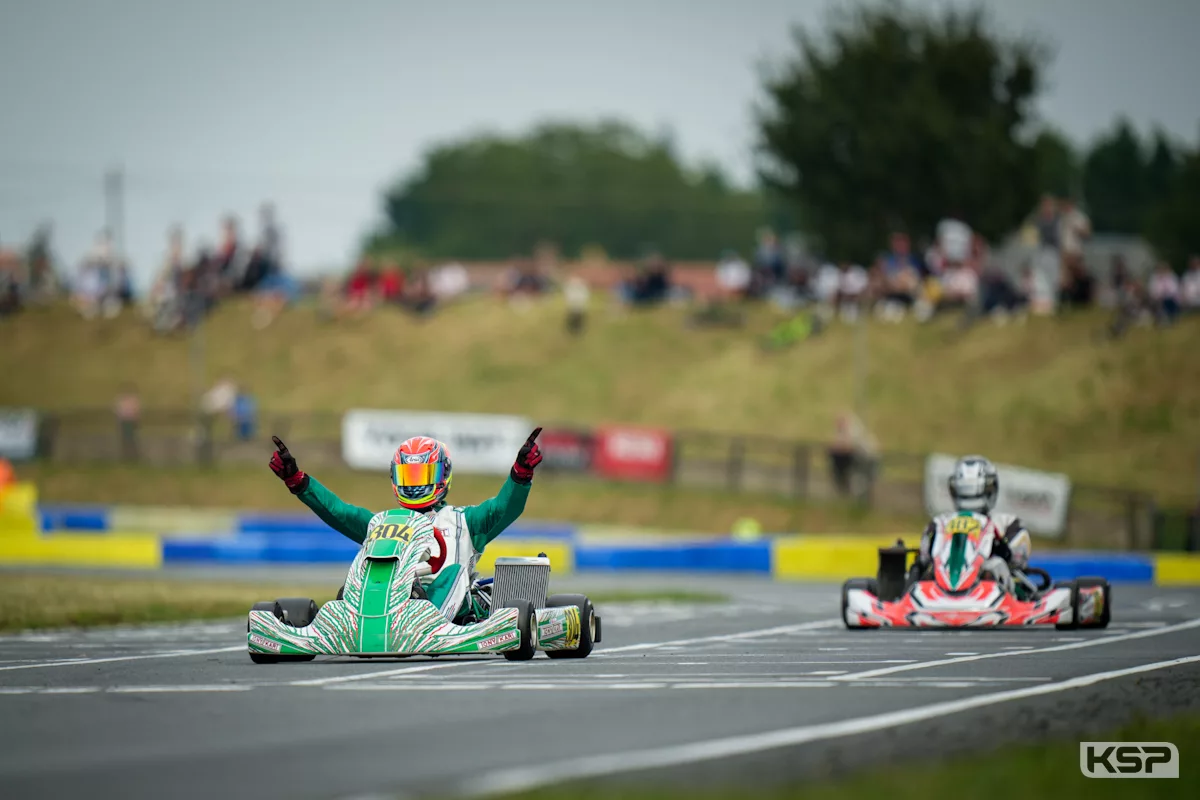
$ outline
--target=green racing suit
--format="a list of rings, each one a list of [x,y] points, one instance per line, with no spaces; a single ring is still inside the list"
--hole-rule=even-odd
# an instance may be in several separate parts
[[[450,621],[470,608],[469,588],[474,578],[474,567],[485,547],[521,516],[525,506],[531,485],[516,482],[509,476],[496,496],[473,506],[458,507],[440,503],[427,513],[446,541],[446,559],[441,569],[424,585],[428,597]],[[400,508],[378,513],[345,502],[310,474],[307,487],[296,496],[332,528],[358,544],[364,541],[373,520],[389,513],[398,513]]]

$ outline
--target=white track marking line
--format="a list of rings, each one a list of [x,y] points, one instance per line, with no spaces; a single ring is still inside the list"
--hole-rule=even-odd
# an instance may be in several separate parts
[[[119,694],[152,693],[182,693],[205,692],[239,692],[250,691],[254,689],[254,685],[238,684],[224,684],[220,685],[137,686],[119,686],[106,688],[107,692]]]
[[[470,779],[460,784],[460,794],[471,796],[488,796],[528,791],[560,782],[634,771],[675,766],[742,755],[883,730],[950,715],[978,708],[1081,688],[1105,681],[1200,661],[1197,655],[1117,670],[1086,675],[1060,682],[959,699],[898,711],[834,722],[696,742],[679,745],[570,759],[540,765],[489,771],[485,777]]]
[[[359,673],[293,681],[283,684],[289,686],[324,686],[370,679],[396,676],[464,666],[479,666],[479,661],[452,661],[441,663],[407,667],[381,671]]]
[[[178,650],[166,652],[97,658],[86,658],[66,660],[55,660],[36,663],[0,666],[0,671],[95,664],[140,660],[183,657],[242,651],[246,650],[245,644],[231,647],[189,650]]]
[[[948,652],[944,655],[949,656],[973,656],[980,654],[976,651],[965,651],[963,652]]]
[[[837,626],[843,624],[840,620],[823,620],[811,622],[736,633],[677,640],[636,644],[601,650],[594,653],[592,659],[612,653],[657,649],[667,647],[678,647],[695,644],[744,640]],[[402,668],[393,670],[293,681],[285,685],[292,686],[324,686],[370,679],[403,675],[453,667],[480,666],[480,661],[462,661]],[[505,662],[498,662],[502,667]]]
[[[810,622],[742,632],[733,634],[717,635],[659,642],[635,644],[596,651],[595,656],[632,651],[679,647],[696,644],[725,642],[761,638],[804,631],[835,627],[843,624],[841,620],[821,620]]]
[[[950,658],[856,672],[836,679],[843,681],[852,681],[900,672],[996,658],[1019,656],[1041,653],[1067,651],[1150,637],[1200,627],[1200,617],[1189,621],[1165,627],[1106,637],[1080,641],[1074,643],[1020,651],[1002,651]]]

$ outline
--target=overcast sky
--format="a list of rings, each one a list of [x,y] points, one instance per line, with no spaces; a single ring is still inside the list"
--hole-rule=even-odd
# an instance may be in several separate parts
[[[715,159],[739,180],[749,181],[759,63],[788,52],[790,24],[820,26],[831,3],[826,0],[653,0],[462,2],[240,0],[0,0],[0,243],[24,242],[41,219],[54,220],[56,251],[73,266],[105,218],[101,174],[112,163],[126,168],[126,247],[142,281],[161,259],[167,225],[184,223],[190,246],[215,239],[219,214],[236,212],[253,235],[254,211],[264,198],[276,202],[295,266],[302,272],[346,263],[366,230],[378,220],[381,186],[415,166],[430,143],[486,128],[517,132],[539,119],[619,116],[651,130],[670,129],[685,157]],[[1200,3],[1196,0],[985,0],[1003,30],[1039,33],[1057,47],[1041,114],[1079,141],[1086,141],[1122,112],[1146,129],[1156,123],[1191,143],[1200,139]],[[968,5],[956,0],[915,0],[913,5]]]

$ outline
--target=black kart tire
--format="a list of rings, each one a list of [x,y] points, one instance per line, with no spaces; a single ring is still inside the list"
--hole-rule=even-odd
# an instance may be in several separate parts
[[[889,601],[898,600],[904,593],[906,586],[907,567],[906,563],[908,552],[902,545],[879,549],[879,564],[876,580],[878,591],[876,595],[880,600]]]
[[[252,662],[256,664],[269,664],[312,661],[316,655],[306,654],[288,654],[284,655],[250,652],[249,655]],[[252,606],[252,611],[269,611],[282,621],[286,621],[284,617],[284,613],[279,601],[259,601]],[[247,633],[250,629],[249,618],[247,624]],[[290,598],[294,601],[299,598]]]
[[[869,591],[877,597],[879,597],[877,580],[873,578],[854,578],[846,581],[843,586],[841,601],[841,616],[844,623],[848,629],[857,630],[866,630],[870,628],[864,626],[850,624],[846,619],[846,614],[848,607],[848,591],[852,589]]]
[[[283,614],[281,618],[284,622],[293,627],[298,628],[306,627],[314,620],[317,613],[317,607],[315,601],[310,598],[291,597],[293,598],[280,598],[276,602]]]
[[[537,652],[534,636],[536,621],[534,609],[532,603],[526,600],[514,600],[507,604],[505,608],[516,608],[518,612],[518,626],[520,646],[514,650],[503,652],[504,659],[512,661],[523,661],[532,659]]]
[[[585,658],[591,653],[598,638],[599,619],[590,600],[583,594],[556,594],[547,598],[546,607],[565,607],[574,606],[579,609],[581,626],[580,642],[578,648],[570,650],[545,651],[548,657],[554,659],[580,659]]]

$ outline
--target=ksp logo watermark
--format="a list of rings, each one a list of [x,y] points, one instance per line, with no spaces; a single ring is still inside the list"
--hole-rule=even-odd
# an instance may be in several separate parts
[[[1179,753],[1175,745],[1168,742],[1080,742],[1080,769],[1084,776],[1091,778],[1179,778]]]

